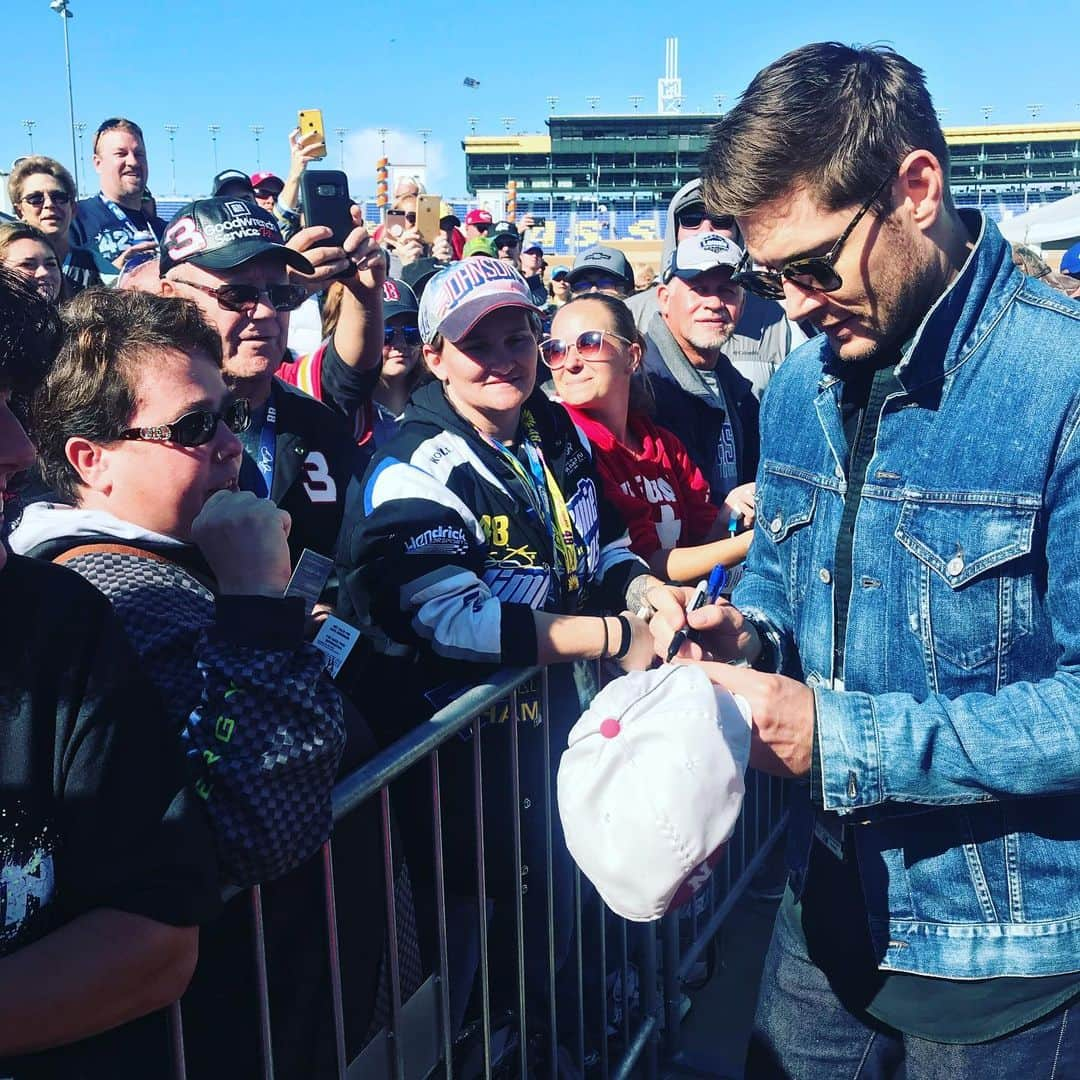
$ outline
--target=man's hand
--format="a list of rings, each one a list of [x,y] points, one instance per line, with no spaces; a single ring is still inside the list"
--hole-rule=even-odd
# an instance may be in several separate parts
[[[157,253],[158,243],[155,239],[154,241],[142,241],[131,245],[123,250],[119,256],[111,262],[118,270],[122,271],[128,260],[137,255],[149,252]]]
[[[810,771],[815,712],[813,692],[805,685],[785,676],[762,673],[721,663],[707,662],[700,665],[714,684],[744,697],[751,707],[752,717],[751,747],[749,764],[763,772],[782,777],[797,777],[807,775]]]
[[[311,293],[324,290],[335,280],[343,280],[346,284],[368,289],[380,288],[385,277],[385,257],[369,236],[362,223],[362,212],[358,206],[350,209],[355,226],[341,247],[326,242],[332,238],[332,232],[327,226],[311,226],[297,232],[288,242],[287,246],[303,254],[315,269],[314,275],[305,275],[296,270],[289,269],[290,282],[304,285]]]
[[[676,656],[681,660],[743,660],[752,665],[761,653],[761,642],[754,627],[745,620],[741,612],[727,601],[721,598],[694,611],[685,611],[695,591],[688,587],[666,587],[665,592],[677,594],[674,602],[656,603],[661,590],[649,590],[649,600],[657,610],[650,623],[657,655],[666,658],[668,648],[675,632],[687,626],[696,631],[699,643],[691,640],[684,642]]]
[[[268,499],[261,499],[250,492],[218,491],[209,498],[192,524],[192,540],[199,548],[213,571],[221,594],[281,596],[291,577],[291,565],[287,540],[291,526],[291,517]]]
[[[742,525],[748,527],[753,524],[755,517],[755,497],[756,485],[753,481],[739,486],[730,491],[724,501],[724,508],[729,516],[733,514],[741,519]]]

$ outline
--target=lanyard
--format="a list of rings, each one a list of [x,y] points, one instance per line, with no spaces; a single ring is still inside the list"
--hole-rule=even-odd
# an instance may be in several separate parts
[[[138,237],[143,231],[149,231],[153,236],[153,230],[148,218],[145,230],[138,229],[128,216],[124,209],[112,200],[99,193],[99,198],[129,234],[133,237]]]
[[[576,591],[580,586],[578,572],[578,551],[574,536],[572,520],[563,494],[544,458],[540,437],[534,419],[528,410],[522,410],[522,421],[527,437],[522,447],[530,468],[527,473],[513,453],[489,436],[484,436],[507,463],[522,484],[528,498],[531,510],[539,516],[552,540],[557,572],[560,567],[567,591]]]
[[[265,483],[267,499],[271,494],[274,470],[276,443],[276,410],[273,404],[269,404],[267,411],[266,418],[261,430],[259,447],[255,462]]]

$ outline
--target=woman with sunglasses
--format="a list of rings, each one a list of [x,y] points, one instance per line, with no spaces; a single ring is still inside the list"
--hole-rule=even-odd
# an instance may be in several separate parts
[[[381,371],[373,388],[368,373],[355,374],[339,361],[328,357],[327,346],[336,331],[344,290],[343,284],[335,283],[327,290],[322,311],[323,343],[314,351],[282,366],[277,373],[280,378],[343,413],[353,428],[358,445],[371,453],[395,436],[411,392],[425,379],[426,369],[421,362],[421,340],[417,323],[418,303],[412,290],[404,281],[388,278],[382,286],[383,338]]]
[[[93,252],[72,243],[70,232],[75,213],[77,195],[74,181],[67,169],[56,160],[43,156],[30,156],[21,159],[13,168],[8,180],[8,191],[15,213],[20,219],[37,228],[47,237],[56,254],[63,275],[61,300],[69,299],[85,288],[102,284]]]
[[[0,265],[30,282],[47,301],[56,305],[60,298],[62,281],[59,262],[55,251],[46,236],[36,228],[22,221],[0,223]]]
[[[752,534],[729,535],[728,521],[709,500],[709,485],[676,435],[649,420],[652,398],[642,364],[643,342],[625,303],[599,292],[575,299],[560,309],[552,322],[551,337],[540,343],[541,353],[552,373],[557,395],[592,444],[605,498],[618,508],[628,525],[632,550],[647,561],[654,574],[666,580],[695,583],[718,565],[732,566],[744,560]]]
[[[63,502],[30,504],[10,539],[15,551],[66,564],[110,598],[188,756],[191,781],[213,824],[222,881],[263,884],[277,1076],[296,1077],[333,1073],[333,1038],[325,1029],[332,1012],[322,930],[311,916],[312,897],[321,896],[322,862],[317,850],[331,826],[330,793],[345,741],[342,701],[324,670],[325,657],[305,640],[304,600],[282,595],[290,579],[289,514],[237,487],[248,402],[233,396],[222,379],[220,340],[190,301],[99,288],[82,294],[64,308],[65,344],[31,406],[42,471]],[[188,1070],[192,1076],[252,1076],[259,1072],[257,997],[250,956],[250,897],[242,892],[203,931],[198,969],[184,1002]],[[384,934],[378,832],[358,817],[341,824],[357,868],[340,867],[338,901],[356,908],[364,924],[345,969],[352,1048],[370,1020]],[[348,729],[350,765],[375,748],[354,717]],[[227,1033],[219,1025],[223,1009],[230,1016]]]

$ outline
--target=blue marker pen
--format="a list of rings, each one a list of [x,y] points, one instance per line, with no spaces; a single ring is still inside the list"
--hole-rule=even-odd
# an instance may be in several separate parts
[[[718,564],[710,573],[707,583],[703,580],[699,584],[687,610],[692,612],[709,603],[714,603],[727,581],[727,571],[723,565]],[[696,632],[688,626],[678,630],[673,636],[665,660],[670,663],[676,655],[684,642],[697,639]]]

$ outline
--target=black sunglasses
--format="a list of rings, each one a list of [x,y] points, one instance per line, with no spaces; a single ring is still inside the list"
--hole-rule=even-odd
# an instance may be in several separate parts
[[[103,121],[95,133],[92,146],[93,152],[97,153],[97,147],[100,137],[108,131],[116,129],[130,129],[132,133],[136,135],[141,142],[146,142],[141,128],[134,122],[121,117],[112,117]]]
[[[611,277],[589,276],[577,279],[570,284],[570,291],[575,294],[584,294],[592,291],[625,293],[627,286],[624,280]]]
[[[578,354],[583,360],[594,361],[601,357],[605,336],[614,338],[627,344],[633,344],[628,339],[612,332],[601,330],[588,330],[583,332],[572,342],[551,338],[540,342],[539,348],[544,360],[552,371],[557,370],[565,364],[571,347],[575,348]]]
[[[40,209],[44,206],[46,195],[54,206],[66,206],[71,203],[72,197],[68,192],[58,189],[53,190],[33,192],[24,196],[21,201],[36,209]]]
[[[778,271],[770,269],[748,269],[749,253],[745,253],[732,275],[733,282],[766,299],[780,300],[784,298],[783,281],[788,280],[805,289],[827,293],[836,291],[842,286],[843,280],[833,266],[849,236],[883,191],[895,179],[895,174],[890,174],[864,203],[829,251],[825,256],[797,260],[787,264]]]
[[[198,289],[214,297],[221,308],[235,312],[241,312],[250,317],[255,311],[262,296],[267,296],[271,307],[276,311],[292,311],[299,307],[308,296],[308,291],[304,286],[284,284],[272,284],[264,288],[249,284],[230,283],[215,288],[177,278],[177,283]]]
[[[417,326],[408,325],[395,327],[388,326],[384,327],[384,346],[390,347],[399,335],[403,339],[406,346],[414,347],[421,343],[421,335]]]
[[[233,434],[245,431],[250,423],[250,407],[248,399],[238,398],[229,403],[219,412],[208,410],[198,410],[187,413],[171,423],[150,427],[128,429],[120,433],[120,438],[126,440],[169,442],[188,448],[202,446],[213,438],[219,422],[223,422]]]
[[[724,215],[714,216],[709,214],[702,208],[697,208],[682,211],[677,214],[677,223],[680,228],[697,229],[707,219],[714,230],[732,230],[736,224],[733,215]]]

